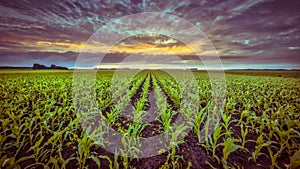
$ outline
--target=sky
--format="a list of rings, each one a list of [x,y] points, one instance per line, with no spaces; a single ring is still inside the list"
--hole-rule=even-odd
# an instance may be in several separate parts
[[[224,69],[300,69],[300,0],[294,0],[175,0],[153,1],[139,0],[125,0],[121,1],[105,0],[62,0],[58,1],[54,0],[43,1],[39,0],[0,0],[0,66],[31,66],[35,63],[48,65],[53,64],[73,68],[79,55],[85,53],[92,57],[98,57],[98,53],[106,53],[100,66],[95,63],[94,67],[111,68],[118,66],[129,56],[127,67],[133,68],[137,65],[146,66],[153,62],[152,67],[162,67],[179,68],[183,63],[191,67],[201,68],[201,62],[195,55],[195,51],[191,50],[186,43],[182,42],[179,37],[165,36],[173,31],[179,32],[185,37],[194,37],[194,31],[181,26],[179,20],[183,20],[190,23],[203,32],[202,38],[194,38],[194,43],[202,47],[199,53],[213,58],[211,49],[216,49],[214,54],[219,56]],[[134,25],[135,20],[121,18],[143,12],[156,12],[167,14],[170,18],[165,19],[171,24],[162,24],[158,27],[162,34],[154,34],[149,30],[155,26],[149,23],[146,16],[140,25]],[[128,36],[112,46],[107,42],[100,40],[91,44],[90,37],[109,24],[114,22],[113,26],[106,27],[106,31]],[[128,32],[123,26],[135,29]],[[155,59],[162,62],[153,64]],[[214,46],[208,49],[207,45]],[[172,59],[171,54],[176,55]]]

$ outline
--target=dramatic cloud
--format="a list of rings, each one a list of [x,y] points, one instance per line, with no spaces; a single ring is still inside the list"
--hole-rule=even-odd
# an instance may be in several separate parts
[[[37,0],[1,0],[0,5],[0,66],[30,66],[36,62],[48,65],[52,63],[70,67],[74,66],[78,52],[87,47],[92,56],[105,51],[111,51],[103,59],[107,67],[117,65],[130,54],[141,54],[160,55],[166,52],[177,54],[187,64],[193,67],[199,67],[199,60],[187,46],[174,37],[168,37],[161,35],[151,35],[145,26],[137,27],[133,35],[125,40],[117,44],[112,48],[104,42],[99,44],[85,44],[91,35],[109,22],[120,22],[121,17],[142,12],[160,12],[178,16],[190,22],[202,30],[212,43],[220,56],[225,68],[300,68],[300,1],[294,0],[249,0],[245,1],[235,0],[189,0],[153,1],[125,0],[121,1],[105,0],[88,0],[84,1],[78,0],[45,1]],[[163,25],[159,28],[162,32],[181,28],[174,19],[170,18],[170,25]],[[117,33],[129,33],[121,28],[111,27],[111,31],[121,31]],[[182,33],[192,37],[194,32],[182,28]],[[209,55],[211,51],[202,48],[203,55]],[[172,67],[179,63],[164,63]],[[134,22],[127,20],[125,24],[129,25]]]

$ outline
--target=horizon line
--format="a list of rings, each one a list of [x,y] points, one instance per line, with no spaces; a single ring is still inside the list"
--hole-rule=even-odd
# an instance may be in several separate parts
[[[300,69],[292,68],[289,69],[285,68],[271,69],[273,68],[233,68],[215,69],[210,69],[192,68],[185,68],[187,69],[181,68],[153,68],[151,69],[147,68],[143,69],[137,68],[81,68],[69,67],[65,67],[69,70],[199,70],[203,71],[208,70],[219,70],[217,71],[224,70],[261,70],[277,70],[294,71],[300,71]],[[0,69],[6,69],[4,68],[11,69],[30,69],[34,70],[32,67],[28,66],[0,66]],[[44,70],[42,69],[36,69],[39,70]],[[52,70],[50,69],[44,69],[47,70]]]

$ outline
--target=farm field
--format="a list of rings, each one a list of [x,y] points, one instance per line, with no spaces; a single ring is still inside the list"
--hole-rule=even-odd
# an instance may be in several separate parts
[[[276,72],[276,74],[260,72],[234,73],[226,72],[226,99],[222,104],[224,108],[220,120],[214,127],[214,132],[202,142],[203,136],[200,131],[205,128],[205,123],[208,119],[208,114],[211,109],[211,83],[207,73],[198,71],[192,71],[198,86],[198,94],[193,95],[192,99],[198,99],[197,112],[179,112],[181,106],[189,107],[181,102],[182,92],[190,87],[186,80],[186,89],[181,89],[173,78],[163,71],[153,70],[142,71],[129,80],[124,77],[117,80],[130,84],[125,99],[129,97],[129,104],[124,105],[114,104],[112,88],[117,93],[112,79],[114,74],[113,70],[99,70],[96,75],[94,93],[95,100],[85,95],[85,88],[90,88],[85,83],[76,86],[79,91],[82,87],[81,103],[88,103],[99,108],[97,112],[83,106],[79,107],[74,103],[73,88],[73,71],[64,71],[0,70],[0,168],[52,168],[56,169],[67,168],[158,168],[166,169],[170,168],[243,168],[247,169],[262,168],[300,168],[300,83],[299,72]],[[146,138],[161,134],[170,139],[172,147],[164,152],[158,151],[156,155],[138,159],[143,152],[137,151],[140,146],[139,138]],[[97,126],[99,116],[103,117],[108,125],[120,134],[138,139],[122,139],[124,151],[117,155],[106,150],[102,145],[111,144],[105,141],[107,130]],[[180,114],[189,115],[193,120],[189,130],[183,125],[171,128]],[[81,125],[88,121],[89,127]],[[121,113],[117,107],[124,108]],[[97,134],[97,142],[93,141]],[[185,138],[179,141],[178,137]],[[124,110],[127,116],[123,115]]]

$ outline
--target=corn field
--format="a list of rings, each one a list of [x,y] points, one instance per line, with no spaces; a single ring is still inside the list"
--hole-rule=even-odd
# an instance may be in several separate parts
[[[226,98],[222,104],[223,110],[220,119],[214,127],[213,133],[206,136],[205,142],[201,142],[202,136],[201,131],[206,129],[205,122],[209,120],[208,115],[212,105],[211,96],[212,87],[207,72],[193,71],[198,88],[196,92],[188,97],[200,101],[195,109],[189,109],[189,105],[182,103],[183,91],[189,89],[190,81],[184,81],[185,87],[180,87],[174,78],[163,71],[155,70],[143,70],[131,79],[124,78],[116,79],[130,86],[123,96],[112,81],[114,70],[98,70],[95,79],[85,79],[95,81],[93,93],[93,98],[85,94],[85,89],[91,87],[83,83],[77,86],[77,90],[82,90],[78,101],[85,104],[78,106],[74,103],[73,71],[33,71],[1,70],[0,76],[0,168],[14,169],[23,168],[27,169],[36,168],[52,169],[77,168],[81,169],[90,168],[108,168],[112,169],[123,168],[158,168],[163,169],[231,168],[290,168],[295,169],[300,167],[300,80],[297,72],[290,72],[278,73],[274,76],[264,72],[226,73]],[[137,158],[144,152],[138,151],[141,144],[139,139],[153,136],[163,134],[164,138],[170,140],[169,148],[164,151],[158,151],[156,155],[144,158]],[[111,145],[107,138],[108,129],[100,125],[96,117],[101,117],[109,127],[121,135],[122,148],[118,154],[107,151],[103,145]],[[180,116],[188,116],[194,120],[188,126],[182,125],[174,126],[175,121]],[[118,96],[125,101],[116,105],[113,99]],[[180,107],[186,107],[187,112],[180,112]],[[96,107],[96,111],[89,108]],[[84,125],[86,121],[90,125]]]

